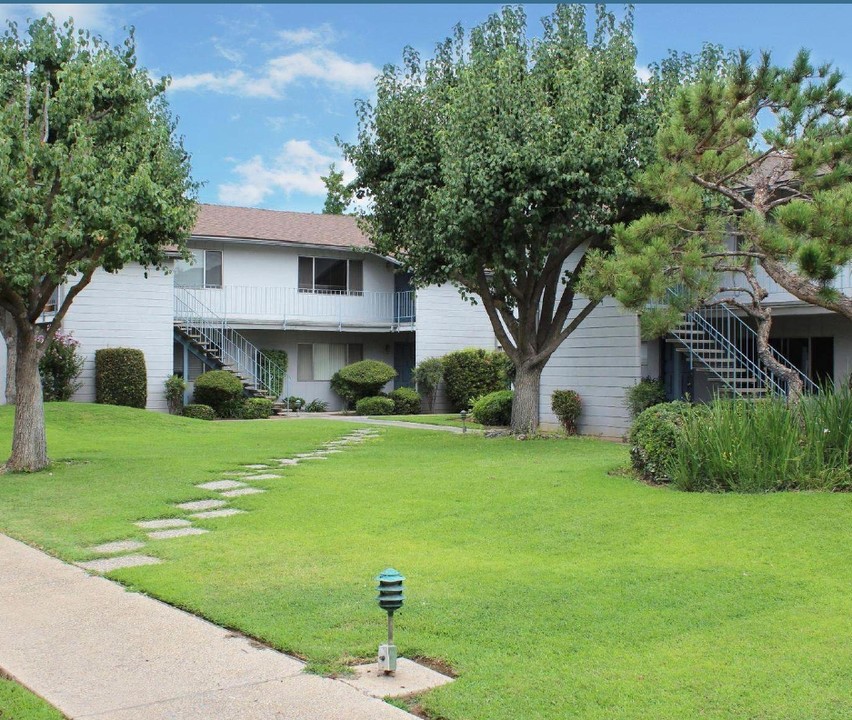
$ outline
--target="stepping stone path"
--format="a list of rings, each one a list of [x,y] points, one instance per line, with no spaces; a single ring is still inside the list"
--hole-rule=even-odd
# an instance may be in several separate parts
[[[226,499],[205,499],[175,504],[176,508],[189,513],[188,518],[163,518],[137,521],[133,525],[145,531],[149,540],[157,541],[204,534],[210,531],[206,528],[195,527],[192,521],[224,518],[245,513],[245,510],[229,507]],[[123,568],[162,563],[161,558],[135,553],[147,544],[135,538],[130,538],[101,544],[88,549],[91,553],[107,556],[76,564],[84,569],[102,574]],[[251,480],[282,480],[281,470],[265,463],[243,464],[242,469],[222,472],[225,479],[196,484],[197,489],[218,493],[222,498],[230,498],[265,493],[265,489],[248,485]],[[372,429],[357,429],[346,436],[327,442],[313,452],[297,454],[293,457],[277,458],[270,461],[282,467],[295,466],[303,461],[314,460],[328,460],[330,455],[343,452],[348,448],[381,434]]]

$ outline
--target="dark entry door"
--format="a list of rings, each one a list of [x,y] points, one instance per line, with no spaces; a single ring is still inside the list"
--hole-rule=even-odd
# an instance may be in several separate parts
[[[394,368],[398,374],[394,383],[394,388],[407,387],[413,387],[413,369],[415,365],[415,344],[412,342],[394,342]]]

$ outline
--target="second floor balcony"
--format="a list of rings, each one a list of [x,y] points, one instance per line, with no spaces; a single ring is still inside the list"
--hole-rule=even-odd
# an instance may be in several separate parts
[[[176,287],[176,316],[189,304],[236,327],[264,327],[338,330],[391,331],[413,330],[415,322],[415,292],[411,290],[394,292],[379,292],[363,291],[355,292],[310,290],[273,286],[225,286],[221,288]]]

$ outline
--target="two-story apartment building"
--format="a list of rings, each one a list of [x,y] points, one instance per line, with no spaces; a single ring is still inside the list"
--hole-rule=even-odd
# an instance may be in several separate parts
[[[383,360],[397,368],[396,386],[409,384],[411,369],[421,360],[466,347],[498,348],[491,325],[481,305],[465,302],[451,285],[413,289],[394,261],[374,254],[353,217],[202,205],[189,244],[194,262],[175,259],[165,271],[147,271],[132,265],[115,274],[98,272],[89,287],[77,298],[62,326],[80,342],[85,364],[76,401],[94,401],[94,352],[101,347],[128,346],[144,350],[148,371],[148,408],[165,411],[164,382],[174,371],[192,381],[206,369],[224,364],[260,387],[269,382],[264,350],[285,350],[289,360],[288,377],[279,394],[327,401],[331,409],[339,409],[342,401],[330,390],[330,376],[344,365],[363,358]],[[631,422],[624,400],[625,391],[644,377],[664,377],[672,398],[687,392],[696,399],[709,398],[715,390],[738,388],[745,394],[752,383],[765,383],[753,356],[751,329],[729,309],[689,320],[691,329],[655,342],[641,340],[638,317],[609,299],[597,307],[551,358],[542,376],[541,423],[556,424],[549,398],[554,389],[574,388],[584,400],[581,432],[612,437],[622,437]],[[774,314],[773,343],[814,380],[846,378],[852,370],[852,329],[844,318],[803,304],[767,282]],[[848,291],[852,283],[848,269],[837,284]],[[5,364],[5,349],[0,345],[0,365]]]

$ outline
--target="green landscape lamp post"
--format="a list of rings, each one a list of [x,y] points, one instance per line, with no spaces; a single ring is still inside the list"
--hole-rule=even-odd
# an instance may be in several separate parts
[[[387,568],[377,578],[379,583],[377,587],[379,594],[377,598],[379,606],[388,613],[388,637],[387,644],[379,645],[378,658],[379,669],[389,675],[396,671],[397,661],[397,649],[394,643],[393,632],[393,613],[402,607],[404,599],[403,590],[403,582],[405,578],[393,568]]]
[[[460,414],[460,418],[462,422],[463,434],[466,433],[466,422],[468,415],[467,411],[466,410],[462,410]]]
[[[301,400],[297,399],[295,402],[295,404],[296,412],[299,413],[302,404]]]

